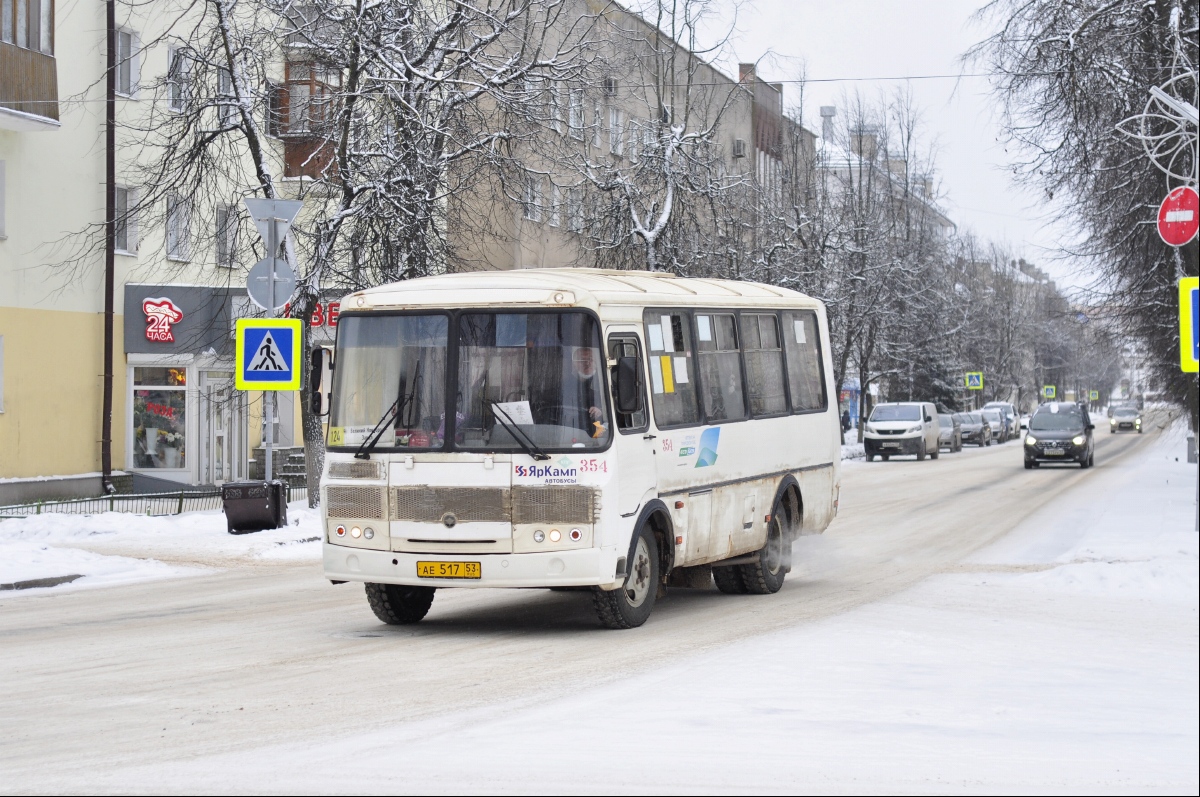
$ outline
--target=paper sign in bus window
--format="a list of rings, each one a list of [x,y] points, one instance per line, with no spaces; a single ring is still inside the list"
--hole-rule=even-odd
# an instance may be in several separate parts
[[[661,316],[663,350],[669,352],[675,352],[672,318],[668,315]]]
[[[674,381],[679,384],[685,384],[689,382],[688,371],[688,362],[686,356],[674,356]]]
[[[659,357],[650,357],[652,387],[654,394],[662,394],[664,391],[661,361]]]
[[[492,406],[494,414],[517,425],[534,425],[529,400],[520,401],[495,403]]]
[[[805,324],[803,319],[796,319],[794,322],[794,327],[796,342],[802,344],[806,343]]]
[[[656,324],[652,324],[647,326],[650,347],[651,351],[664,351],[662,326]]]
[[[703,315],[696,316],[699,340],[707,342],[712,340],[711,322],[709,316]]]
[[[662,370],[663,392],[668,394],[674,392],[674,379],[672,371],[672,356],[663,356],[659,358],[661,362]]]

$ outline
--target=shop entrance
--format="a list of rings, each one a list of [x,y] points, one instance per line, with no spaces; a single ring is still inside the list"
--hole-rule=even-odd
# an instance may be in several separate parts
[[[234,375],[232,371],[202,371],[199,388],[200,408],[200,462],[199,481],[203,484],[216,484],[245,478],[247,465],[246,435],[247,423],[244,394],[234,388]]]

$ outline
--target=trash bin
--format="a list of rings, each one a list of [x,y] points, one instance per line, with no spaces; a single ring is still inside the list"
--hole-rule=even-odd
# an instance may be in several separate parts
[[[1198,462],[1197,441],[1196,433],[1189,433],[1187,437],[1187,459],[1188,463],[1195,464]]]
[[[230,534],[241,534],[287,526],[286,506],[287,502],[287,487],[281,480],[269,481],[256,481],[225,483],[221,489],[223,508],[227,521],[227,529]]]

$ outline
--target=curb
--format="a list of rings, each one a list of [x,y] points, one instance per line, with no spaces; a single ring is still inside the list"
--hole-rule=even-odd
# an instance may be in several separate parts
[[[52,587],[72,582],[82,577],[81,573],[72,575],[27,580],[8,583],[0,583],[0,591],[9,590],[17,590]]]

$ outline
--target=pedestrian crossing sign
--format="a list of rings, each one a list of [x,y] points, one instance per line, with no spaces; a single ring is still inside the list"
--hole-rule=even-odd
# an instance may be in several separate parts
[[[967,372],[965,376],[965,382],[967,390],[983,390],[983,372]]]
[[[236,361],[235,384],[238,390],[290,391],[300,390],[301,368],[301,345],[302,323],[300,319],[238,319],[235,328],[235,345]]]
[[[1200,277],[1187,277],[1179,280],[1179,305],[1181,356],[1181,370],[1186,373],[1197,373],[1200,369]]]
[[[1052,400],[1056,398],[1056,386],[1052,385],[1047,385],[1042,387],[1042,395],[1044,399]]]
[[[1089,390],[1089,400],[1094,402],[1099,400],[1099,390]]]

